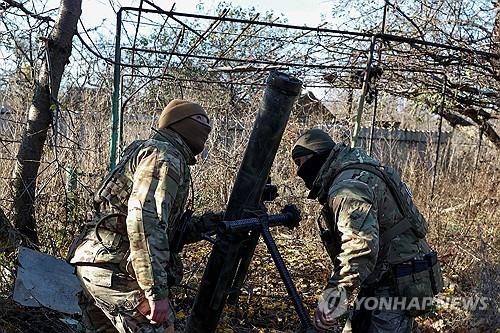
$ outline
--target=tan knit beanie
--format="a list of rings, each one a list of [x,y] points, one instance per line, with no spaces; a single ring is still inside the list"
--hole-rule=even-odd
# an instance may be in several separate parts
[[[158,124],[158,128],[165,128],[170,126],[186,118],[188,118],[194,115],[202,115],[208,117],[206,112],[201,105],[191,102],[183,100],[178,99],[174,99],[165,107],[160,116]]]

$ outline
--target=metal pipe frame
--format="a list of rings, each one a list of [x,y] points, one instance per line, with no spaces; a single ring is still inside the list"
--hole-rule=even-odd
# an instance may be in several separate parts
[[[372,155],[374,130],[375,125],[377,116],[378,100],[378,87],[376,87],[376,81],[375,83],[375,97],[373,111],[371,126],[368,151],[370,156]],[[384,8],[382,21],[381,32],[383,35],[385,32],[386,20],[387,16],[388,6],[388,1],[386,0],[384,3]],[[377,52],[377,63],[380,64],[382,57],[382,52],[383,44],[381,40]]]
[[[111,125],[111,138],[110,145],[109,168],[110,171],[115,167],[119,139],[120,135],[119,130],[121,102],[120,101],[120,82],[121,70],[120,66],[121,60],[121,50],[120,46],[121,42],[122,10],[121,9],[117,11],[116,25],[115,48],[114,68],[112,104]]]
[[[500,54],[471,49],[464,47],[431,42],[421,39],[385,34],[385,23],[387,12],[387,1],[385,1],[381,33],[373,33],[324,28],[320,26],[316,27],[301,26],[272,22],[256,21],[256,17],[249,19],[242,19],[227,17],[176,12],[172,10],[165,10],[148,0],[141,0],[140,7],[122,7],[117,11],[114,65],[110,149],[109,166],[110,170],[115,166],[120,143],[123,136],[123,131],[121,125],[121,113],[122,106],[120,101],[122,94],[121,74],[122,67],[135,68],[164,68],[164,66],[156,66],[129,64],[121,63],[121,50],[130,50],[134,53],[139,52],[160,53],[185,59],[191,57],[208,60],[247,63],[251,64],[278,65],[297,67],[324,69],[338,69],[345,70],[347,66],[281,62],[261,60],[240,59],[203,55],[195,55],[190,52],[184,53],[164,51],[152,50],[134,47],[142,13],[166,15],[199,37],[198,41],[204,40],[206,34],[214,32],[210,28],[202,35],[181,20],[183,18],[201,19],[214,21],[210,27],[216,26],[219,22],[229,22],[246,24],[246,28],[242,30],[233,42],[235,42],[244,31],[252,25],[257,26],[297,30],[302,31],[306,34],[311,32],[350,37],[371,38],[370,51],[370,57],[365,74],[365,81],[363,85],[363,90],[358,105],[357,115],[353,138],[351,145],[355,146],[358,138],[366,91],[366,82],[373,58],[373,41],[377,40],[381,42],[393,42],[411,45],[419,45],[460,52],[468,54],[476,55],[490,59],[500,59]],[[123,12],[138,12],[137,26],[132,47],[124,47],[120,46],[121,40],[122,21]],[[385,71],[393,71],[442,74],[442,70],[434,70],[399,68],[384,68]],[[373,126],[376,119],[376,112],[378,99],[376,97],[372,122],[372,132],[370,138],[369,151],[372,152],[373,138]],[[309,87],[328,88],[344,88],[340,86],[322,85],[304,85]],[[235,83],[240,85],[258,86],[258,83]],[[200,82],[211,83],[219,83],[214,80],[200,80]],[[154,9],[143,8],[143,2],[153,7]],[[434,184],[437,172],[433,173],[433,184]],[[381,53],[379,48],[379,63]],[[226,54],[227,50],[220,54]]]
[[[436,181],[438,176],[438,168],[440,152],[442,131],[443,118],[446,96],[447,78],[448,77],[444,76],[442,86],[442,93],[440,107],[439,116],[440,116],[438,128],[438,137],[437,141],[435,157],[435,161],[433,171],[431,190],[431,201],[433,200]]]
[[[378,90],[375,90],[375,94],[373,111],[372,120],[371,124],[369,141],[368,150],[369,155],[372,157],[374,132],[377,114],[378,100]]]
[[[142,12],[167,15],[171,17],[183,17],[224,21],[228,22],[259,25],[278,28],[282,28],[311,31],[319,33],[327,33],[345,36],[353,36],[380,39],[384,41],[388,41],[429,46],[472,54],[475,54],[495,59],[500,59],[500,54],[470,49],[462,47],[427,41],[421,39],[399,36],[383,33],[372,33],[343,30],[324,28],[302,26],[278,23],[272,23],[260,21],[254,21],[246,19],[241,19],[226,17],[223,18],[216,16],[196,14],[184,13],[159,9],[155,10],[151,9],[142,9]],[[141,9],[134,7],[121,7],[122,10],[127,11],[141,11]],[[144,2],[150,3],[148,0]]]
[[[351,145],[352,148],[356,147],[359,134],[361,126],[361,120],[363,112],[366,95],[368,91],[371,70],[375,45],[377,37],[373,36],[371,41],[368,59],[365,71],[364,79],[362,87],[362,91],[359,100],[357,110],[356,122],[354,127],[354,131],[352,136]]]

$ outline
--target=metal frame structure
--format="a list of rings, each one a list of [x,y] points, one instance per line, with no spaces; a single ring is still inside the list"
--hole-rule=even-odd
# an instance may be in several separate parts
[[[370,72],[374,63],[383,66],[385,72],[424,74],[430,81],[440,76],[445,83],[451,68],[437,65],[426,68],[385,65],[382,59],[382,48],[386,49],[386,55],[391,48],[391,44],[435,49],[434,53],[450,52],[449,58],[454,59],[463,56],[487,59],[498,58],[500,55],[452,45],[441,44],[420,39],[410,38],[386,34],[385,29],[387,2],[384,8],[384,16],[380,33],[357,32],[332,29],[321,27],[309,27],[257,20],[257,16],[251,19],[244,19],[227,17],[227,11],[223,11],[220,16],[203,15],[177,12],[163,9],[148,0],[141,0],[139,7],[123,7],[118,10],[116,18],[116,25],[113,90],[111,122],[111,135],[109,168],[113,168],[122,143],[123,131],[123,107],[122,98],[124,91],[123,81],[125,77],[148,77],[152,80],[165,78],[180,82],[200,82],[218,84],[226,83],[241,86],[263,86],[263,81],[258,79],[237,81],[199,77],[194,79],[166,75],[169,69],[178,70],[186,67],[188,61],[195,60],[208,67],[208,72],[234,72],[263,73],[273,68],[289,68],[314,71],[317,77],[326,72],[335,74],[342,79],[332,82],[304,80],[305,87],[341,88],[359,89],[358,85],[347,78],[355,71],[362,71],[363,78],[352,143],[355,147],[365,105],[365,96],[370,85]],[[228,54],[238,46],[238,42],[245,38],[263,39],[258,33],[267,28],[294,32],[270,51],[276,51],[280,46],[286,48],[289,43],[306,43],[303,38],[314,34],[317,39],[334,38],[345,40],[355,39],[356,44],[369,43],[366,65],[342,64],[338,62],[320,61],[311,57],[302,62],[278,59],[260,59],[229,57]],[[178,26],[170,26],[173,32],[179,32],[171,50],[145,48],[136,46],[140,26],[146,24],[145,14],[152,14],[166,17],[159,30],[164,29],[169,18]],[[213,54],[201,54],[197,51],[209,37],[223,34],[233,37],[231,44],[222,50],[213,49]],[[131,46],[122,46],[122,31],[124,22],[135,25],[133,41]],[[147,63],[138,64],[136,59],[147,59],[143,54],[169,57],[166,62],[153,64]],[[191,45],[184,53],[180,49],[185,33],[190,33],[196,36]],[[205,30],[195,28],[183,21],[187,19],[211,22]],[[218,29],[222,24],[243,25],[238,33],[229,33]],[[438,114],[442,115],[445,110],[445,95],[453,94],[443,85],[441,103]],[[389,82],[376,82],[376,91],[391,91]],[[162,69],[162,75],[153,76],[139,72],[143,69]],[[376,96],[372,120],[372,129],[375,123],[378,95]],[[138,20],[124,20],[124,13],[133,13]],[[318,56],[332,52],[333,56],[340,55],[345,56],[345,52],[336,52],[329,49]],[[130,52],[129,62],[122,62],[124,52]],[[221,63],[230,64],[229,69],[215,67]],[[247,69],[239,69],[232,64],[245,64]],[[353,47],[352,52],[364,53],[367,51]],[[438,143],[435,165],[438,161],[440,141]],[[250,26],[257,29],[253,36],[249,31]],[[371,136],[368,150],[372,150],[373,138]],[[181,61],[174,65],[172,58],[177,58]],[[131,69],[131,74],[124,73],[124,69]],[[434,178],[438,171],[434,168]],[[431,52],[424,49],[423,54]],[[147,4],[152,8],[143,8]]]

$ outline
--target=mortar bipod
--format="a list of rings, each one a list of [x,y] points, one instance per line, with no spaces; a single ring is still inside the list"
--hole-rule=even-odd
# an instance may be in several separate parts
[[[298,226],[301,219],[299,210],[293,205],[289,205],[282,210],[282,214],[271,215],[263,214],[258,217],[232,221],[224,221],[219,224],[218,233],[228,233],[259,232],[263,237],[264,241],[277,269],[291,299],[304,331],[309,332],[315,332],[308,314],[294,284],[289,272],[274,240],[270,232],[269,227],[282,225],[291,229]]]

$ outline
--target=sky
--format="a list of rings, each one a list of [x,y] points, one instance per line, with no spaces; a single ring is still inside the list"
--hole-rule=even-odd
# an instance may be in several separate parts
[[[255,7],[258,12],[264,12],[272,9],[276,15],[283,14],[288,20],[289,24],[299,25],[316,26],[320,24],[323,14],[327,19],[331,17],[331,2],[327,0],[270,0],[266,1],[258,0],[233,0],[228,2],[235,6],[248,7]],[[82,21],[86,27],[94,27],[100,24],[104,18],[114,26],[115,18],[114,12],[110,4],[110,0],[84,0],[82,4]],[[201,1],[197,0],[186,0],[176,1],[154,0],[154,3],[166,10],[170,9],[175,2],[175,10],[179,12],[197,12],[196,5]],[[139,0],[111,0],[118,9],[118,4],[125,6],[139,6]],[[220,1],[202,1],[204,7],[208,10],[216,7]],[[59,0],[50,0],[49,3],[53,4],[57,4]],[[51,7],[49,8],[57,7],[57,5]]]

